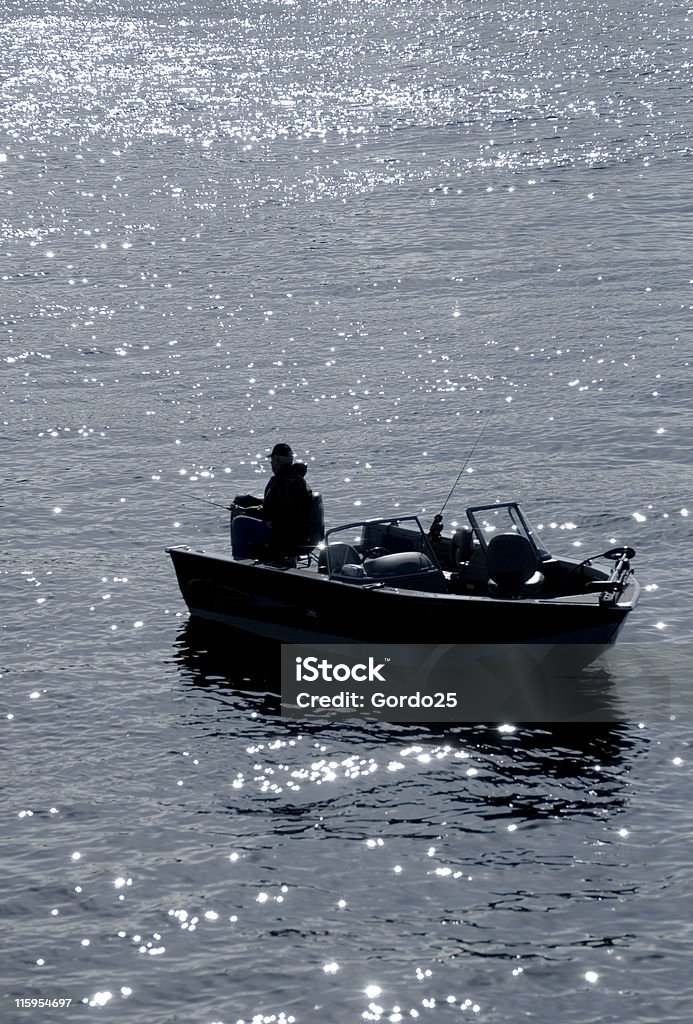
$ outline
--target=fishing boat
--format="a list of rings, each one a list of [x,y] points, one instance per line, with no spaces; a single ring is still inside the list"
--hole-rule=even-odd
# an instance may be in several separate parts
[[[304,548],[290,558],[272,562],[265,557],[236,560],[231,553],[196,550],[184,544],[168,548],[183,596],[193,619],[218,622],[255,636],[287,643],[358,643],[590,645],[595,652],[613,643],[639,599],[640,589],[631,565],[635,550],[622,545],[578,561],[548,552],[517,501],[467,507],[465,524],[444,537],[440,515],[426,531],[417,515],[393,515],[354,521],[323,531],[320,495],[315,495],[313,531]]]

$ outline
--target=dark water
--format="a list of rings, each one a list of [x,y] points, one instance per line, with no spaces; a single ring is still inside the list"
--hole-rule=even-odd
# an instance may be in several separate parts
[[[638,699],[663,664],[682,688],[690,675],[691,333],[691,15],[683,4],[580,1],[569,10],[512,3],[358,3],[160,4],[6,3],[0,18],[0,376],[3,452],[1,579],[4,937],[1,1020],[236,1023],[404,1020],[690,1022],[691,716],[676,695],[659,715],[642,718]],[[325,496],[331,524],[363,512],[438,510],[489,413],[494,413],[449,509],[448,527],[467,504],[518,498],[555,552],[589,554],[621,541],[633,544],[644,596],[622,639],[648,652],[637,670],[618,660],[599,666],[620,723],[581,729],[335,725],[319,728],[278,718],[275,671],[235,638],[211,645],[191,634],[164,547],[175,542],[222,548],[227,542],[224,514],[186,496],[219,500],[264,485],[266,448],[288,438]],[[70,1009],[18,1009],[15,998],[70,996]]]

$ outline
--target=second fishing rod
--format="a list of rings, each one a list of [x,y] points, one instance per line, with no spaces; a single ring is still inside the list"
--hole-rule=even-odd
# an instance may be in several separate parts
[[[436,514],[429,529],[429,537],[435,541],[439,541],[442,535],[443,523],[443,513],[470,461],[479,444],[486,429],[494,414],[492,411],[486,419],[469,453],[438,514]]]

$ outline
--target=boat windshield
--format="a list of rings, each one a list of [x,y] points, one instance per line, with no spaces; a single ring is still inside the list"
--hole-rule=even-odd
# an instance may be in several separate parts
[[[476,536],[485,551],[492,536],[497,533],[503,534],[516,533],[525,537],[531,544],[540,560],[545,560],[551,557],[549,553],[544,547],[526,518],[518,503],[513,502],[471,507],[466,510],[468,518]]]
[[[388,569],[401,571],[405,564],[411,572],[415,563],[410,559],[394,558],[405,554],[419,557],[418,564],[422,570],[434,568],[441,571],[428,538],[417,516],[407,516],[355,522],[331,529],[326,534],[321,560],[330,575],[361,577],[364,573],[371,576],[378,570],[382,572]],[[381,561],[387,557],[390,561]]]

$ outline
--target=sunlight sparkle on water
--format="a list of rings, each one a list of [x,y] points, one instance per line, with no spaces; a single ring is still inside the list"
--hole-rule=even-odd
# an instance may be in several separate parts
[[[109,991],[104,991],[100,992],[96,992],[89,1001],[86,997],[83,1002],[88,1004],[91,1007],[104,1007],[112,998],[112,993]]]

